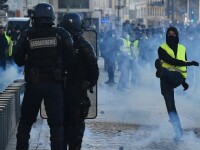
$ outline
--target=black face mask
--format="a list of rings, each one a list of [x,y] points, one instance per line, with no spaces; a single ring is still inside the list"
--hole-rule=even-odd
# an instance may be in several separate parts
[[[167,36],[166,42],[168,46],[174,50],[178,49],[177,48],[178,42],[178,38],[175,36],[169,35],[171,36]]]

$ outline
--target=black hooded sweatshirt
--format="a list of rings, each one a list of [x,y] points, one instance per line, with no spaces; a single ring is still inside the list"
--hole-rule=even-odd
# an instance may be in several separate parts
[[[186,66],[186,63],[184,61],[176,59],[177,55],[177,50],[179,41],[178,32],[176,28],[174,27],[169,27],[166,34],[166,42],[169,47],[174,51],[175,58],[173,58],[161,47],[158,48],[158,55],[159,59],[164,61],[172,65],[177,66]],[[171,31],[175,32],[176,36],[177,37],[173,36],[169,36],[169,37],[167,36],[169,31]],[[187,56],[185,59],[187,60]]]

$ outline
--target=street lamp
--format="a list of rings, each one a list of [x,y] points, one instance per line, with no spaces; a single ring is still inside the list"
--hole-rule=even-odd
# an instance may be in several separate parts
[[[170,20],[171,19],[173,25],[174,21],[174,0],[168,0],[167,3],[167,16]]]
[[[118,21],[120,21],[120,9],[124,8],[125,6],[125,0],[123,0],[122,4],[121,5],[121,0],[118,0],[118,4],[114,7],[117,9],[117,13]]]

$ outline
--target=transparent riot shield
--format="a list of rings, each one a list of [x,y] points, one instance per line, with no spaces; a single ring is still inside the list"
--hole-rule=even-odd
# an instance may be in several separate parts
[[[88,95],[90,99],[91,103],[91,108],[90,106],[89,112],[87,118],[90,119],[96,118],[97,114],[97,86],[96,86],[94,87],[93,88],[93,92],[92,94],[89,90],[88,93]],[[85,30],[84,33],[84,35],[83,35],[85,39],[89,41],[90,43],[94,48],[94,50],[97,56],[98,56],[98,52],[97,37],[97,32],[93,30]]]
[[[88,91],[88,95],[90,99],[91,103],[91,108],[90,106],[89,112],[87,118],[88,119],[92,119],[96,118],[97,114],[97,86],[93,87],[93,89],[89,90]],[[94,50],[97,56],[98,56],[97,39],[97,35],[96,31],[92,30],[85,30],[84,33],[83,37],[90,42],[90,43],[94,48]],[[42,102],[40,110],[40,115],[43,119],[47,119],[47,117],[45,109],[44,102]]]

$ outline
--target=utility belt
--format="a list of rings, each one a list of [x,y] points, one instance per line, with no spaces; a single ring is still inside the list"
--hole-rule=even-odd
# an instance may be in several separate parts
[[[28,82],[34,83],[38,83],[42,81],[57,81],[62,82],[66,79],[65,78],[64,74],[62,70],[58,68],[56,69],[52,69],[51,71],[47,72],[40,72],[38,68],[36,67],[28,69],[25,68],[25,81]]]
[[[88,89],[90,93],[94,93],[93,88],[94,87],[91,87],[89,82],[85,80],[77,80],[70,78],[66,78],[67,88],[70,88],[71,86],[80,88],[81,90],[86,92],[87,93]],[[65,87],[66,89],[66,86]]]

